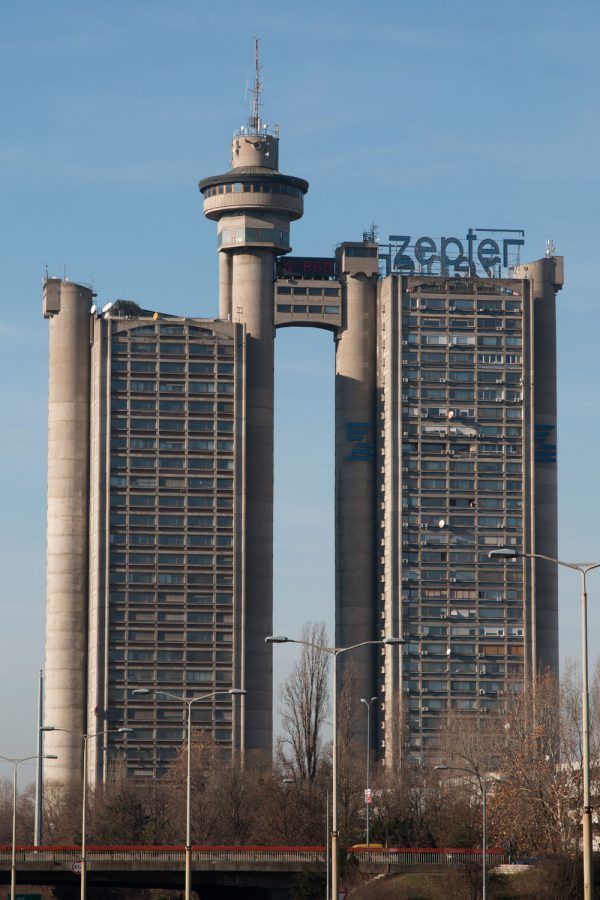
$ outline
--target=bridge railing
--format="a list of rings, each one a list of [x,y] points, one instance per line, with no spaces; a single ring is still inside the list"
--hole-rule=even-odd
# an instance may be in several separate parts
[[[359,862],[410,865],[421,865],[426,864],[448,866],[455,866],[473,864],[481,865],[483,849],[469,848],[388,848],[382,849],[350,848],[348,852],[350,856],[356,858]],[[504,850],[496,848],[486,849],[486,860],[489,865],[496,865],[506,862],[508,857]]]
[[[326,847],[278,846],[240,846],[192,846],[192,861],[257,862],[326,862]],[[86,857],[89,862],[145,862],[149,863],[172,862],[184,862],[185,849],[182,845],[168,846],[104,846],[92,845],[86,848]],[[81,858],[81,847],[76,845],[63,845],[59,846],[17,846],[16,851],[16,863],[75,862]],[[11,847],[0,845],[0,862],[9,862],[11,857]]]
[[[308,862],[326,863],[326,848],[321,846],[312,847],[300,846],[230,846],[218,845],[204,846],[198,845],[192,847],[192,861],[197,862],[285,863]],[[383,849],[349,848],[347,853],[361,863],[383,864],[457,866],[471,864],[482,865],[482,850],[465,848],[387,848]],[[92,845],[86,848],[86,856],[90,864],[96,863],[135,862],[152,864],[169,863],[183,863],[185,851],[183,845],[163,846],[106,846]],[[76,845],[54,846],[20,846],[16,848],[16,863],[71,863],[81,859],[81,848]],[[507,861],[507,855],[503,849],[491,848],[486,851],[486,859],[489,865],[497,865]],[[7,845],[0,845],[0,863],[10,862],[11,848]]]

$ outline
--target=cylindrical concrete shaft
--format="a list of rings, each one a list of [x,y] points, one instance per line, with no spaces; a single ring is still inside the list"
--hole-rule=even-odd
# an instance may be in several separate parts
[[[557,488],[557,463],[550,446],[557,443],[556,321],[556,260],[550,256],[517,268],[515,275],[532,280],[533,345],[532,349],[533,371],[534,444],[536,457],[533,461],[532,475],[535,486],[534,526],[535,544],[530,550],[556,559],[558,553]],[[535,566],[535,638],[536,658],[532,663],[541,673],[549,666],[557,675],[559,667],[558,646],[558,576],[556,566],[537,559]]]
[[[247,331],[246,358],[246,418],[245,515],[246,547],[244,667],[245,671],[245,748],[267,750],[271,746],[272,724],[272,647],[265,644],[265,637],[272,632],[273,582],[273,417],[274,395],[274,251],[246,247],[242,250],[231,252],[232,259],[233,321],[245,323]]]
[[[359,275],[346,277],[344,289],[344,316],[336,347],[335,417],[336,421],[336,474],[335,478],[336,526],[336,646],[342,647],[376,638],[376,512],[375,467],[376,363],[376,302],[377,276]],[[377,650],[370,647],[352,653],[353,698],[370,697],[376,693],[375,666]],[[361,733],[367,729],[361,716],[358,727]]]
[[[232,314],[232,254],[222,251],[218,254],[219,258],[219,318],[226,320],[230,319]]]
[[[87,625],[89,411],[90,393],[90,307],[92,303],[92,291],[73,283],[61,282],[60,287],[60,311],[50,319],[49,378],[47,550],[45,678],[45,724],[75,732],[71,735],[60,731],[48,732],[44,752],[57,755],[57,761],[48,760],[44,767],[45,779],[77,783],[82,774],[82,743],[80,735],[85,729]]]

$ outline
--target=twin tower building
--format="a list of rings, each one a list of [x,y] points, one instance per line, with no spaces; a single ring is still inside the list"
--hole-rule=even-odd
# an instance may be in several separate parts
[[[273,436],[274,344],[277,327],[311,326],[332,331],[336,350],[335,412],[336,646],[344,646],[389,635],[404,637],[404,646],[368,647],[353,654],[352,691],[356,698],[377,696],[373,749],[388,764],[434,751],[443,716],[452,709],[479,716],[499,704],[504,693],[521,689],[529,671],[558,666],[557,589],[555,569],[528,561],[489,560],[489,550],[499,546],[557,555],[555,296],[562,283],[562,259],[551,255],[503,275],[490,238],[478,248],[485,273],[477,274],[471,237],[467,266],[434,251],[432,239],[420,239],[414,266],[404,254],[384,254],[374,239],[341,243],[334,258],[290,258],[290,222],[301,218],[308,182],[278,171],[279,136],[256,119],[233,136],[231,170],[200,182],[205,215],[217,223],[219,270],[219,318],[186,318],[121,300],[98,307],[90,286],[47,277],[43,291],[43,311],[50,328],[45,722],[57,730],[47,733],[45,750],[59,758],[47,763],[46,778],[68,781],[81,777],[82,733],[90,734],[87,779],[102,780],[117,762],[136,778],[161,775],[184,741],[185,707],[176,696],[217,695],[192,706],[194,723],[225,749],[270,752],[272,741],[272,647],[264,642],[273,629]]]

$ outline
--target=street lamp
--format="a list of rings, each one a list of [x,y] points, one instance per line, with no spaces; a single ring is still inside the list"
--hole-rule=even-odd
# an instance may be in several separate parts
[[[338,867],[338,808],[337,785],[337,659],[339,655],[349,652],[368,645],[392,646],[406,643],[402,638],[387,636],[381,639],[364,641],[347,647],[328,647],[320,645],[301,639],[294,639],[280,635],[265,636],[265,642],[273,644],[288,643],[300,644],[328,654],[333,657],[333,680],[332,703],[333,734],[332,747],[332,821],[331,844],[331,900],[338,900],[338,884],[339,880]]]
[[[581,574],[582,580],[581,612],[582,670],[582,714],[583,774],[582,830],[584,894],[585,900],[593,900],[594,893],[592,864],[593,856],[592,821],[592,811],[590,793],[590,757],[589,734],[589,691],[588,658],[587,599],[587,573],[600,567],[600,563],[570,563],[539,553],[524,553],[505,547],[489,551],[488,558],[511,559],[523,558],[544,560],[558,566],[577,571]]]
[[[185,856],[185,900],[190,900],[191,896],[191,741],[192,705],[200,701],[209,699],[222,695],[240,696],[247,694],[244,689],[234,688],[227,690],[213,692],[189,699],[185,696],[171,693],[167,691],[143,688],[133,690],[133,696],[150,695],[161,696],[183,703],[187,706],[187,767],[186,790],[186,833]]]
[[[462,772],[476,778],[482,794],[482,900],[487,900],[487,798],[487,774],[481,775],[478,771],[460,767],[451,767],[447,765],[441,764],[434,767],[436,771],[451,771]],[[501,782],[503,779],[497,778],[495,781]]]
[[[134,729],[127,727],[122,727],[115,729],[110,729],[92,733],[80,733],[65,729],[52,726],[42,726],[40,732],[48,732],[52,731],[61,732],[78,736],[83,740],[83,764],[82,797],[81,836],[81,849],[80,896],[81,900],[86,900],[87,877],[86,866],[86,819],[87,795],[88,740],[113,733],[131,733]]]
[[[368,700],[361,697],[361,703],[365,704],[367,711],[367,745],[366,768],[366,790],[365,794],[366,812],[366,841],[368,849],[370,842],[370,806],[371,802],[370,783],[370,732],[371,706],[378,698],[372,697]]]
[[[17,773],[18,767],[21,763],[34,760],[42,759],[57,759],[57,756],[48,754],[41,757],[37,755],[30,756],[25,758],[10,758],[0,755],[0,759],[13,765],[13,799],[12,824],[11,870],[10,889],[10,900],[15,900],[16,894],[16,817],[17,795]]]

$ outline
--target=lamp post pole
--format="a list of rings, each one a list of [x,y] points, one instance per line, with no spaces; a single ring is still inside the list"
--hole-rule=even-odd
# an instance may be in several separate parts
[[[24,758],[9,758],[4,756],[0,756],[0,760],[10,763],[13,767],[12,815],[12,833],[11,856],[10,895],[10,900],[15,900],[16,894],[16,820],[17,798],[17,789],[18,767],[21,763],[39,759],[38,754]],[[42,758],[51,759],[57,759],[57,755],[47,755]]]
[[[512,559],[523,558],[544,560],[557,566],[579,571],[582,581],[581,610],[582,676],[582,757],[583,781],[582,818],[584,900],[593,900],[594,893],[593,878],[593,850],[592,813],[590,783],[589,711],[588,633],[587,620],[587,573],[600,567],[600,563],[569,563],[540,553],[521,553],[510,548],[500,548],[489,552],[489,558]]]
[[[94,733],[80,733],[52,726],[42,726],[39,731],[44,732],[54,731],[77,735],[83,740],[83,750],[82,797],[81,823],[80,892],[80,900],[86,900],[87,882],[86,851],[86,830],[87,792],[88,740],[113,733],[133,733],[133,728],[124,727],[99,731]]]
[[[318,645],[308,641],[277,635],[265,636],[265,643],[295,643],[321,651],[333,657],[333,679],[332,702],[333,725],[332,732],[332,817],[331,840],[331,900],[338,900],[339,871],[338,862],[339,857],[338,846],[338,797],[337,774],[337,659],[339,655],[370,645],[390,646],[404,644],[405,640],[395,637],[385,637],[381,639],[361,642],[347,647],[329,647]]]
[[[370,731],[371,709],[372,703],[376,701],[377,697],[372,697],[368,700],[362,697],[360,702],[364,703],[367,709],[367,740],[366,763],[366,791],[365,795],[366,811],[366,843],[368,848],[370,844],[370,806],[371,802],[370,787]]]
[[[192,850],[191,837],[191,761],[192,707],[194,703],[224,695],[236,696],[247,694],[244,689],[234,688],[227,690],[213,692],[189,699],[185,696],[164,691],[139,688],[132,692],[134,696],[151,695],[159,696],[178,701],[186,705],[187,757],[186,788],[186,810],[185,867],[185,900],[191,900],[192,883],[191,874],[191,854]]]
[[[453,771],[465,773],[475,778],[481,791],[482,797],[482,900],[487,900],[487,789],[486,774],[481,775],[477,768],[473,770],[461,767],[453,767],[445,765],[437,765],[434,767],[436,771]],[[504,779],[495,779],[500,782]]]

